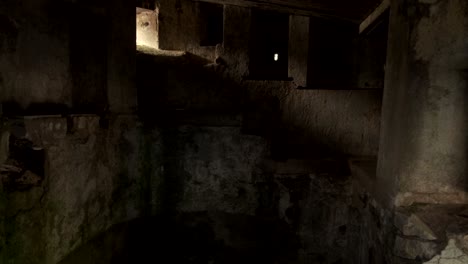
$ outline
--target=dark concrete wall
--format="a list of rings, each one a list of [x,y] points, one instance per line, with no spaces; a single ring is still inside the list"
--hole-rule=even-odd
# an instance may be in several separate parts
[[[3,242],[0,248],[0,263],[57,263],[71,252],[105,230],[116,224],[155,214],[160,208],[160,187],[162,160],[161,133],[156,129],[144,129],[135,117],[116,117],[107,120],[93,115],[88,116],[54,117],[40,117],[12,120],[2,126],[2,134],[31,144],[31,148],[44,150],[46,154],[38,163],[45,167],[43,174],[39,174],[22,162],[22,155],[15,155],[13,143],[9,145],[10,152],[1,154],[8,157],[2,164],[1,184],[2,188],[0,204]],[[22,169],[19,173],[5,173],[5,165],[18,166]]]
[[[379,124],[382,92],[378,90],[297,90],[297,86],[306,82],[307,49],[309,40],[308,31],[308,17],[290,17],[295,26],[290,43],[292,57],[289,68],[294,81],[265,81],[249,80],[249,42],[251,9],[225,5],[224,43],[211,50],[208,56],[196,40],[195,18],[194,3],[181,1],[177,6],[175,2],[165,2],[158,11],[161,21],[159,30],[167,34],[173,49],[182,49],[193,54],[183,54],[165,51],[141,52],[137,55],[137,86],[139,94],[139,107],[144,120],[163,127],[164,141],[167,147],[163,188],[168,194],[164,201],[166,212],[183,217],[185,221],[182,225],[191,230],[198,230],[197,226],[202,223],[210,237],[206,245],[209,249],[207,255],[222,263],[230,261],[217,259],[215,255],[233,251],[238,252],[232,259],[242,262],[257,260],[269,263],[273,258],[302,263],[334,263],[340,261],[347,263],[359,263],[360,258],[368,261],[368,247],[374,247],[377,255],[383,251],[382,247],[359,237],[368,226],[361,226],[361,221],[367,221],[371,213],[364,209],[367,214],[361,217],[361,209],[353,205],[351,182],[344,157],[348,155],[376,156],[378,149]],[[369,239],[380,234],[374,223],[369,223]],[[213,242],[221,244],[220,249],[209,246]],[[362,255],[353,254],[359,249],[363,249]],[[214,56],[221,59],[213,63]],[[177,30],[171,30],[171,22]],[[283,234],[285,238],[274,237]]]
[[[467,22],[466,10],[467,6],[465,1],[450,0],[452,1],[393,1],[390,22],[390,32],[383,112],[382,131],[381,135],[378,176],[387,199],[398,204],[410,204],[414,202],[447,203],[466,203],[467,180],[466,173],[467,146],[466,141],[467,127],[466,94]]]
[[[0,58],[1,62],[0,81],[2,101],[13,101],[25,107],[32,103],[53,103],[71,106],[72,102],[72,80],[70,72],[69,42],[70,38],[68,23],[63,23],[67,18],[63,11],[67,7],[54,5],[51,1],[2,1],[0,8],[0,16],[2,28]]]
[[[31,1],[24,0],[20,1],[2,1],[0,8],[1,29],[0,44],[0,86],[1,90],[0,99],[5,113],[22,114],[26,109],[29,114],[60,113],[71,111],[77,113],[101,113],[110,108],[113,112],[128,113],[135,110],[134,78],[135,20],[134,5],[126,1],[114,1],[111,6],[105,1]]]

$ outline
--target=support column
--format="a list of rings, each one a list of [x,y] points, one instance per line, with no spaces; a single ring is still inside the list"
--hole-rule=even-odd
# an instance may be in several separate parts
[[[110,20],[110,27],[108,41],[108,69],[107,80],[108,94],[107,92],[109,108],[112,113],[125,114],[134,113],[137,106],[136,86],[135,82],[136,68],[136,29],[135,5],[134,1],[118,0],[111,3],[109,12]]]
[[[380,149],[377,174],[380,191],[385,202],[398,206],[403,206],[415,203],[467,203],[468,179],[468,40],[468,2],[464,0],[393,0],[391,4],[391,12],[385,86],[382,115]]]
[[[292,77],[296,86],[302,87],[306,87],[307,83],[307,73],[309,38],[309,17],[293,15],[290,15],[289,24],[289,77]]]
[[[251,9],[243,7],[226,5],[224,9],[224,51],[221,55],[223,59],[225,59],[228,66],[231,70],[233,76],[249,76],[249,41],[250,35]]]

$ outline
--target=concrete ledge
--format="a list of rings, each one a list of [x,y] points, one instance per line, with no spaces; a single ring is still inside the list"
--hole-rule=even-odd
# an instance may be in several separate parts
[[[468,204],[468,193],[460,191],[455,193],[413,193],[409,192],[397,194],[394,202],[395,206],[410,206],[414,204]]]

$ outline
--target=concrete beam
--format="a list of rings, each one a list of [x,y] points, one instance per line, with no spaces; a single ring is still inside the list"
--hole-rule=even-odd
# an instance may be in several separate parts
[[[382,14],[390,8],[390,0],[383,0],[381,4],[361,23],[359,27],[359,32],[360,34],[363,32],[379,18],[380,18]]]
[[[344,15],[347,13],[337,13],[337,9],[332,9],[321,4],[313,3],[309,3],[305,4],[303,1],[275,0],[263,1],[261,0],[192,0],[198,2],[206,2],[227,5],[239,6],[243,7],[254,8],[259,8],[274,11],[288,13],[293,15],[318,17],[328,19],[338,20],[351,22],[356,23],[360,22]]]

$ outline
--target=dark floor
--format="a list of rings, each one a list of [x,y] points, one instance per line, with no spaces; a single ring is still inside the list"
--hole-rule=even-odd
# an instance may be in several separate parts
[[[263,263],[295,263],[297,257],[298,241],[289,229],[287,224],[272,220],[246,216],[236,216],[224,223],[222,227],[213,222],[205,213],[184,214],[177,217],[154,217],[136,220],[115,226],[78,249],[59,264],[98,264],[110,263],[114,264],[135,263]],[[221,232],[224,237],[219,237]]]

